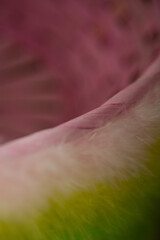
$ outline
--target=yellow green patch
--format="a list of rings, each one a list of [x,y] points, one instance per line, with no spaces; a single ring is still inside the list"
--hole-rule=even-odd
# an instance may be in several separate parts
[[[24,218],[24,222],[0,221],[0,239],[7,240],[90,240],[157,240],[160,236],[159,228],[160,216],[160,141],[159,141],[149,149],[149,157],[150,161],[147,162],[147,167],[149,171],[140,172],[137,176],[118,182],[114,185],[108,184],[100,184],[77,193],[75,192],[69,199],[60,199],[59,204],[51,200],[48,209],[39,213],[35,218],[26,219]]]

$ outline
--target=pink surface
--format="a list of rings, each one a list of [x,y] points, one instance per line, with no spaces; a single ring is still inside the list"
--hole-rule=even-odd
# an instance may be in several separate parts
[[[65,0],[51,1],[47,0],[43,1],[37,0],[1,0],[0,17],[0,30],[3,37],[3,41],[11,43],[11,49],[7,47],[3,57],[3,43],[0,52],[0,132],[2,136],[2,141],[6,141],[19,137],[44,129],[55,126],[89,111],[97,107],[118,92],[136,80],[141,74],[158,55],[160,50],[160,6],[159,1],[125,0]],[[12,57],[14,63],[19,57],[19,55],[25,58],[29,55],[33,61],[29,61],[29,67],[24,69],[24,66],[20,60],[13,70],[10,66],[6,64],[6,70],[2,67],[4,60],[8,63]],[[40,79],[42,69],[45,72],[43,80]],[[40,75],[36,78],[34,74],[35,72]]]
[[[12,141],[11,143],[5,144],[0,148],[0,159],[12,159],[29,155],[50,147],[51,146],[56,146],[57,144],[66,143],[72,141],[74,142],[75,139],[80,138],[79,139],[87,133],[97,128],[103,127],[104,125],[122,115],[127,113],[129,109],[133,107],[140,101],[151,91],[156,88],[159,89],[160,87],[160,57],[148,70],[139,80],[120,92],[112,98],[98,108],[91,111],[81,116],[59,126],[52,129],[41,131],[37,133],[27,137],[22,138],[18,140]]]

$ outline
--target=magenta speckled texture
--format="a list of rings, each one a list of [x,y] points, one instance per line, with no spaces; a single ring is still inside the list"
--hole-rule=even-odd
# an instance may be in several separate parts
[[[30,77],[33,81],[27,81],[24,74],[20,75],[21,84],[15,80],[11,87],[4,87],[1,83],[0,109],[1,121],[0,128],[0,132],[4,132],[6,139],[11,139],[25,135],[45,128],[52,127],[89,111],[97,107],[119,91],[135,81],[149,65],[158,55],[160,51],[160,4],[158,0],[96,0],[23,0],[0,0],[0,33],[6,41],[14,42],[17,50],[20,46],[25,54],[30,54],[40,62],[38,69],[42,67],[53,77],[47,78],[42,83],[42,91],[37,93],[32,84],[34,81],[34,75]],[[9,104],[6,100],[2,101],[1,99],[10,96],[14,96],[20,91],[23,97],[20,108],[18,100],[13,103]],[[39,101],[35,108],[30,99],[29,110],[30,117],[25,117],[28,113],[28,103],[25,98],[28,88],[29,96],[32,100],[32,95],[38,97]],[[50,92],[52,97],[47,100],[43,101],[43,96],[49,96]],[[12,75],[6,79],[11,84],[13,80]],[[3,83],[3,75],[0,70],[0,81]],[[34,119],[35,112],[40,117]],[[45,117],[45,124],[40,123]],[[50,105],[54,101],[54,107]],[[37,80],[36,86],[40,85]]]

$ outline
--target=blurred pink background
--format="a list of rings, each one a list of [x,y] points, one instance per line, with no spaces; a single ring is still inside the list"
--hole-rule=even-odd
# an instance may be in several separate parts
[[[134,82],[158,55],[160,50],[160,1],[156,0],[61,0],[0,0],[0,112],[0,141],[5,142],[15,138],[21,137],[40,130],[56,126],[62,123],[97,107],[126,86]]]

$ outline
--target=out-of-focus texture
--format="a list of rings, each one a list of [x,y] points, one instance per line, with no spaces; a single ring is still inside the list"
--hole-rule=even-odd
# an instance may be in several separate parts
[[[159,240],[160,204],[160,83],[160,58],[156,56],[160,53],[160,0],[32,0],[0,0],[0,141],[4,143],[16,138],[25,137],[0,146],[0,240],[7,240],[155,240]],[[34,135],[25,136],[37,131]],[[63,125],[56,126],[66,121]],[[40,131],[51,127],[51,129]]]
[[[160,133],[160,64],[159,59],[139,80],[119,93],[100,107],[58,127],[35,134],[2,146],[0,148],[0,239],[7,240],[96,240],[136,240],[159,240],[160,200],[160,143],[159,139]]]
[[[158,0],[147,1],[141,0],[64,0],[47,0],[43,1],[35,0],[0,0],[0,31],[1,35],[0,48],[0,125],[1,141],[4,142],[43,129],[55,126],[70,119],[86,112],[98,106],[117,92],[136,80],[151,62],[155,59],[159,52],[160,46],[160,23],[159,19],[160,9],[160,4]]]

